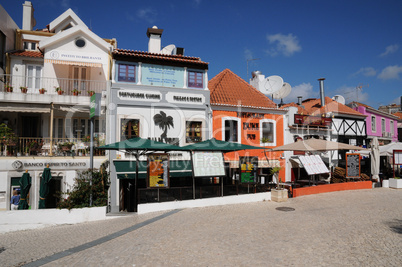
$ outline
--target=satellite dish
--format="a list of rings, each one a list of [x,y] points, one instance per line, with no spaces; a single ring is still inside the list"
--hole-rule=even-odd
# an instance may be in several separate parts
[[[332,98],[335,102],[336,101],[341,104],[345,105],[346,101],[345,103],[345,98],[341,95],[336,95]]]
[[[163,48],[160,52],[162,54],[172,55],[174,50],[176,49],[176,46],[173,44],[171,44]]]
[[[285,82],[280,90],[277,91],[273,93],[273,98],[276,99],[282,99],[286,97],[290,94],[292,88],[291,87],[288,83]]]
[[[279,76],[274,75],[266,78],[263,82],[262,86],[260,87],[260,91],[265,94],[272,94],[277,91],[278,91],[282,88],[283,84],[283,79]]]

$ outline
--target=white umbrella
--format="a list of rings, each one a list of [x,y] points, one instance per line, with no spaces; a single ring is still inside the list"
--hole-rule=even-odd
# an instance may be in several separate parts
[[[374,137],[371,144],[370,158],[371,160],[371,169],[372,179],[379,181],[379,177],[380,161],[380,156],[379,145],[377,137]]]
[[[380,146],[380,155],[383,156],[393,156],[393,150],[402,150],[402,142],[395,142],[382,146]]]

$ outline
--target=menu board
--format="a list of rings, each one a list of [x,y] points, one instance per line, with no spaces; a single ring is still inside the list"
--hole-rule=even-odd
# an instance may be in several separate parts
[[[397,165],[402,165],[402,150],[394,150],[393,152],[394,164]]]
[[[322,158],[318,155],[310,155],[308,156],[299,156],[300,161],[308,174],[309,175],[321,174],[325,173],[329,173],[329,170],[325,164],[322,160]]]
[[[356,153],[346,153],[346,178],[360,178],[360,154]]]
[[[193,163],[194,177],[202,177],[225,176],[224,162],[222,152],[193,152],[192,163]]]
[[[152,154],[148,156],[148,179],[149,187],[154,187],[165,188],[169,186],[169,155],[167,154]]]
[[[240,182],[243,183],[256,183],[257,181],[258,160],[258,157],[240,157],[239,164],[240,162]]]

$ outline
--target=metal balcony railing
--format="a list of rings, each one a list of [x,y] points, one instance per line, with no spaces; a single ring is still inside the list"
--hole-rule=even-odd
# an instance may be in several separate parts
[[[77,94],[83,96],[89,96],[93,93],[100,93],[107,90],[107,80],[82,80],[78,79],[56,78],[39,77],[29,76],[4,75],[0,75],[0,92],[11,92],[10,87],[14,93],[40,94],[42,89],[46,90],[45,94],[64,95],[72,95]],[[27,92],[21,91],[21,87],[26,88]]]
[[[0,142],[0,156],[51,156],[50,149],[51,151],[50,138],[19,137],[19,138],[12,142],[3,142],[5,141]],[[52,156],[89,156],[90,150],[90,143],[86,139],[80,138],[53,138],[52,147]],[[100,145],[103,145],[102,140],[94,139],[94,156],[105,156],[105,150],[99,150],[96,148]]]

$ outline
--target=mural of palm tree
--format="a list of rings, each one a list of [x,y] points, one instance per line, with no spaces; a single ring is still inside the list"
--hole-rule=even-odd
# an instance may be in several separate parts
[[[163,132],[161,135],[161,139],[164,140],[166,139],[167,135],[167,131],[170,127],[174,127],[173,120],[174,119],[170,116],[167,116],[165,112],[161,111],[153,117],[155,124],[159,126],[159,128],[163,130]]]

